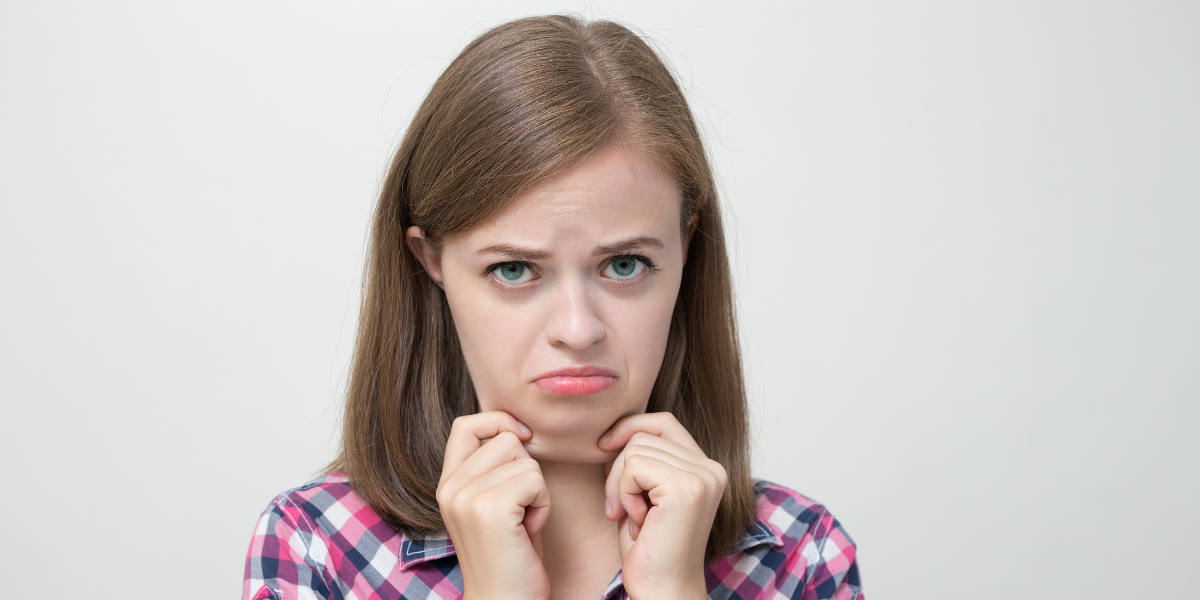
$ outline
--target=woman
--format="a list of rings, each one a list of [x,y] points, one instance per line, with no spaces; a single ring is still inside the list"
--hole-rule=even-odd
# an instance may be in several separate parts
[[[276,497],[258,524],[247,559],[245,598],[663,598],[861,598],[853,543],[825,508],[788,488],[750,479],[745,400],[724,237],[710,167],[690,111],[671,73],[644,41],[620,25],[557,16],[516,20],[483,33],[452,62],[419,109],[394,159],[375,214],[341,453],[326,476]]]

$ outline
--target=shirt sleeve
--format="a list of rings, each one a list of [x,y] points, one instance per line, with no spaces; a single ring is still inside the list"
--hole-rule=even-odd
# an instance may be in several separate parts
[[[325,569],[326,547],[321,536],[315,535],[311,522],[300,508],[289,502],[285,496],[273,502],[262,514],[256,526],[247,557],[244,575],[243,600],[303,600],[330,599],[332,582]]]
[[[856,547],[853,541],[835,518],[827,512],[823,512],[820,518],[812,524],[809,533],[796,550],[801,554],[800,560],[789,561],[790,564],[801,565],[805,572],[794,574],[807,583],[800,597],[804,600],[865,600],[861,587],[857,563]]]

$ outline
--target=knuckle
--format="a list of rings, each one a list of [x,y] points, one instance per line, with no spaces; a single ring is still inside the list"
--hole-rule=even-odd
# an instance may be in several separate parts
[[[440,483],[436,489],[435,496],[440,504],[444,504],[451,501],[455,497],[456,493],[461,487],[458,482],[458,479],[452,475],[447,477]]]
[[[711,473],[710,471],[706,478],[709,488],[719,493],[726,487],[726,481],[724,475],[719,473]]]
[[[626,469],[622,472],[622,476],[625,477],[631,476],[631,472],[636,469],[643,467],[646,463],[649,457],[643,454],[631,453],[626,455],[625,463]]]
[[[454,419],[451,426],[451,436],[460,435],[464,432],[462,431],[469,429],[469,416],[459,416]]]
[[[680,486],[685,493],[694,496],[700,496],[704,494],[708,487],[704,479],[699,475],[692,473],[684,473],[679,480]]]
[[[721,463],[715,461],[711,461],[712,471],[716,476],[718,482],[723,488],[728,482],[728,473]]]
[[[630,442],[637,440],[638,443],[645,444],[653,444],[655,439],[659,439],[659,437],[652,433],[641,431],[633,434],[635,435],[629,438]]]
[[[522,484],[541,484],[542,480],[542,476],[540,472],[536,471],[525,471],[513,477],[515,479],[519,479]]]
[[[672,423],[677,424],[679,423],[676,417],[673,413],[669,412],[660,412],[658,413],[654,413],[655,418],[661,421],[668,423]]]
[[[491,504],[481,497],[477,497],[470,504],[469,510],[472,517],[480,521],[486,520],[491,515]]]
[[[496,508],[500,503],[497,490],[494,488],[485,491],[475,496],[471,499],[469,509],[472,516],[480,520],[492,517],[496,512]]]
[[[471,505],[471,499],[460,494],[450,499],[448,504],[451,511],[457,515],[465,515],[470,513]]]

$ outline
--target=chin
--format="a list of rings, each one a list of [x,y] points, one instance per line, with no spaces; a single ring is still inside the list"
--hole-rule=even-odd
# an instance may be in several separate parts
[[[597,445],[599,433],[594,439],[590,436],[586,436],[539,433],[538,429],[534,428],[532,439],[525,444],[525,448],[532,458],[539,461],[545,461],[569,463],[598,464],[613,460],[620,452],[612,451],[603,451]]]
[[[518,419],[530,427],[534,436],[524,445],[531,457],[537,460],[573,463],[602,463],[613,459],[619,453],[601,450],[598,446],[599,438],[623,415],[611,414],[594,406],[579,411],[580,405],[567,410],[560,410],[567,407],[561,406],[555,407],[542,407],[527,414],[511,413]]]

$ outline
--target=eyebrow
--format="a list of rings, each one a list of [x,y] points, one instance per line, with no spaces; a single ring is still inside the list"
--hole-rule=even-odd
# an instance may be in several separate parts
[[[519,260],[543,260],[551,258],[552,254],[548,251],[513,246],[506,244],[492,244],[480,249],[475,253],[478,255],[497,254],[509,256]],[[662,248],[666,246],[659,239],[648,236],[639,236],[610,245],[597,247],[592,253],[593,256],[618,255],[643,247],[653,247]]]
[[[593,256],[614,255],[624,254],[636,249],[647,246],[662,248],[666,246],[657,238],[646,236],[641,236],[619,242],[610,246],[601,246],[596,248],[592,254]]]
[[[494,254],[498,254],[510,256],[519,260],[543,260],[551,257],[551,253],[544,251],[517,247],[505,244],[493,244],[480,249],[475,253],[479,255]]]

